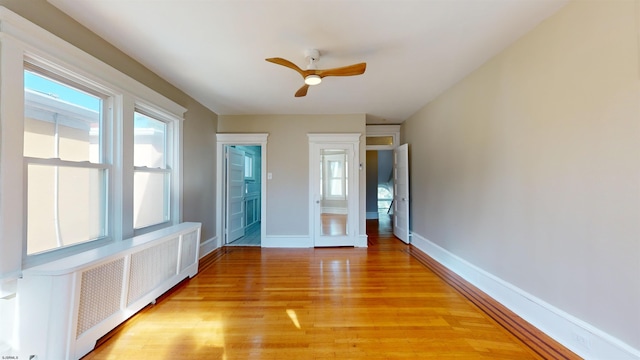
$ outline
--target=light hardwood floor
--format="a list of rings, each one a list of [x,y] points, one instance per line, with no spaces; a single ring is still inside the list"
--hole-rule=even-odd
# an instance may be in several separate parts
[[[265,249],[246,247],[226,247],[207,257],[196,277],[180,285],[153,305],[148,307],[103,340],[85,359],[335,359],[520,359],[563,358],[572,359],[577,357],[535,330],[527,330],[536,336],[531,340],[506,329],[496,317],[471,301],[473,297],[457,286],[452,287],[437,267],[431,268],[427,257],[416,256],[415,250],[390,235],[390,222],[368,221],[369,248]],[[508,321],[518,322],[518,318],[505,311]]]

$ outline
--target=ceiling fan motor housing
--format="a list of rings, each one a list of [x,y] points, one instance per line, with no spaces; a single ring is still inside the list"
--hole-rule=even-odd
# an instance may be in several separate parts
[[[305,58],[308,59],[312,64],[314,61],[318,61],[320,56],[320,52],[316,49],[307,49],[305,52]]]

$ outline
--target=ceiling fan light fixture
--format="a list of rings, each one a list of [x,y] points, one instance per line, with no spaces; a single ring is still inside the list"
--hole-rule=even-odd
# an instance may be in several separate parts
[[[310,85],[316,85],[320,84],[322,80],[320,76],[318,75],[313,74],[311,75],[306,76],[304,80],[305,84]]]

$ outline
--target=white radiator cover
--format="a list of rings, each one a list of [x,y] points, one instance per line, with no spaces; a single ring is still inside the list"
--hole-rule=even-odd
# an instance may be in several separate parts
[[[197,274],[201,223],[183,223],[85,252],[63,259],[24,270],[22,278],[18,281],[19,347],[20,358],[29,359],[34,354],[39,359],[79,359],[93,349],[97,340],[185,278],[192,277]]]

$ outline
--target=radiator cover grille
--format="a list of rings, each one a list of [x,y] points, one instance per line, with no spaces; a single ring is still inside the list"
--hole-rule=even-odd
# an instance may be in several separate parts
[[[180,264],[180,271],[184,270],[189,266],[193,265],[198,260],[196,259],[197,253],[196,251],[199,245],[197,244],[198,238],[198,231],[194,231],[183,235],[182,242],[181,257]]]
[[[176,255],[178,251],[178,245],[179,241],[177,237],[158,245],[131,255],[130,276],[127,302],[127,306],[134,302],[164,281],[177,274],[177,263],[178,259]]]
[[[118,259],[83,272],[82,275],[76,337],[78,337],[87,330],[119,311],[123,279],[124,259]]]

